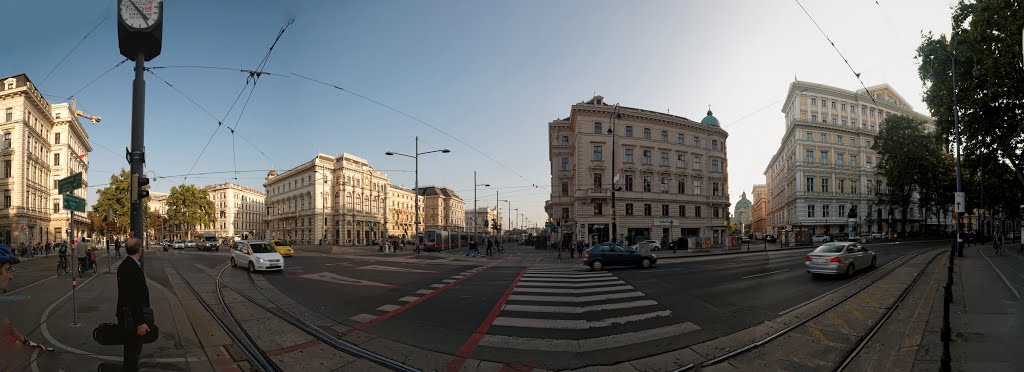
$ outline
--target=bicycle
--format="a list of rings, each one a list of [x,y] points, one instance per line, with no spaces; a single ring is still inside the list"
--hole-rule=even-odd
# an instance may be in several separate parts
[[[994,240],[993,243],[993,248],[997,256],[1001,256],[1002,254],[1002,249],[1001,245],[998,240]]]
[[[60,258],[57,265],[57,275],[60,276],[64,275],[69,273],[70,269],[70,265],[66,256],[61,258]]]
[[[86,270],[84,266],[84,263],[80,261],[78,267],[78,273],[80,274],[88,271],[92,271],[94,275],[95,274],[98,274],[98,265],[94,262],[90,262],[91,270]]]

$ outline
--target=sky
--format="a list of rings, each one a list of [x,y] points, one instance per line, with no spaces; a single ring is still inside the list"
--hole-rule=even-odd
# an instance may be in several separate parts
[[[260,189],[268,169],[287,170],[322,154],[350,153],[366,159],[394,183],[412,188],[414,163],[410,158],[384,155],[388,151],[412,154],[419,135],[421,152],[448,148],[452,153],[420,156],[420,185],[450,186],[472,207],[475,170],[478,182],[478,206],[494,206],[495,198],[511,201],[511,207],[539,224],[546,218],[543,207],[551,192],[546,127],[551,120],[568,116],[570,107],[599,93],[609,103],[671,113],[699,121],[710,106],[728,134],[729,197],[734,204],[757,183],[765,183],[763,171],[778,148],[786,125],[781,109],[789,84],[794,78],[856,90],[862,87],[847,66],[795,0],[595,1],[275,1],[241,0],[208,1],[166,0],[162,54],[145,65],[162,68],[146,74],[146,170],[156,175],[152,190],[165,192],[182,183],[201,185],[234,182]],[[51,102],[62,102],[77,91],[79,109],[104,118],[96,126],[83,119],[94,150],[89,155],[90,205],[111,174],[128,168],[123,151],[129,145],[132,72],[131,60],[103,74],[123,60],[117,42],[115,0],[69,0],[48,2],[17,2],[5,5],[7,30],[19,30],[0,47],[0,75],[27,74]],[[888,82],[919,112],[928,114],[914,56],[923,32],[949,34],[952,0],[799,0],[869,86]],[[290,19],[294,19],[274,48],[254,89],[240,69],[257,69],[280,30]],[[344,91],[316,83],[303,76],[342,87]],[[225,67],[231,70],[173,66]]]

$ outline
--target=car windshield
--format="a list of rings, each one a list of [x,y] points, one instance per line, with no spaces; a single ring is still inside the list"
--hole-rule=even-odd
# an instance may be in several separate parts
[[[280,240],[275,242],[275,244],[279,246],[290,246],[290,244],[285,240]]]
[[[839,253],[843,251],[845,245],[839,244],[826,244],[821,246],[814,250],[814,253]]]
[[[253,253],[273,253],[277,251],[267,243],[252,243],[248,245],[251,247]]]

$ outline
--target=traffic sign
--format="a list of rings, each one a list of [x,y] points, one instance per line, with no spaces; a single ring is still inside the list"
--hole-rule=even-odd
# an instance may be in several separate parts
[[[106,222],[105,226],[107,232],[115,232],[117,228],[117,222],[113,221],[109,221],[111,222]]]
[[[82,173],[78,172],[62,179],[58,180],[58,193],[62,194],[78,189],[82,188]]]
[[[955,212],[958,213],[965,213],[965,193],[963,192],[956,192],[955,195]]]
[[[69,194],[63,194],[63,209],[81,212],[85,212],[85,199]]]

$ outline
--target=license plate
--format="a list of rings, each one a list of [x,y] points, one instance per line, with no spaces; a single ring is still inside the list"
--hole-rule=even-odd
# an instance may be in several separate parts
[[[267,269],[275,269],[280,268],[280,266],[270,265],[272,266],[267,266]]]
[[[815,257],[814,262],[821,263],[826,263],[827,261],[827,259],[825,258],[816,258]]]

